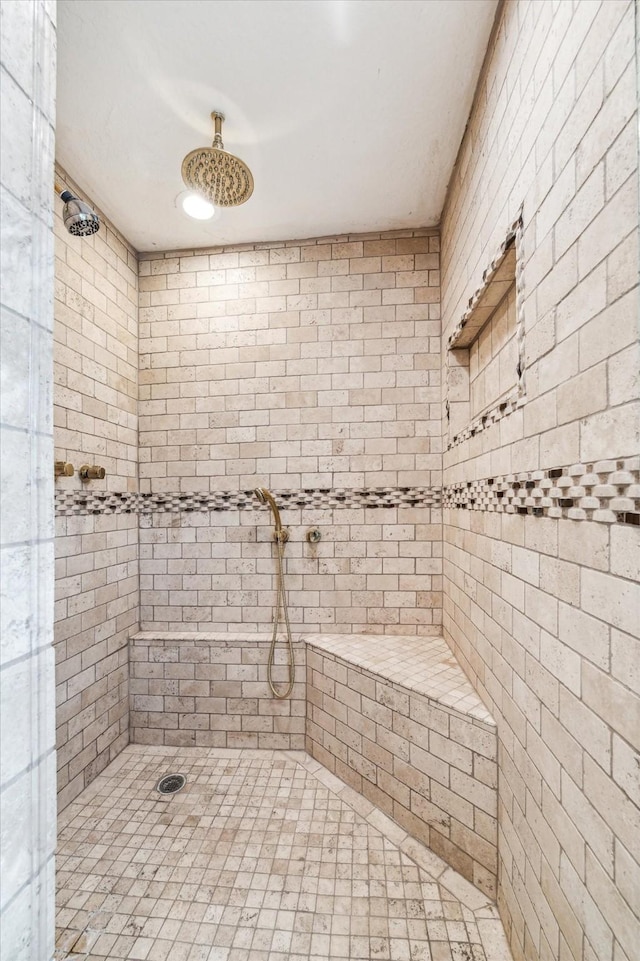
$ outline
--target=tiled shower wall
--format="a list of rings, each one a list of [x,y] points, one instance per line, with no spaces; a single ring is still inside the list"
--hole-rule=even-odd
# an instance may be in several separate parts
[[[110,380],[119,368],[126,370],[136,311],[135,282],[123,292],[93,257],[98,242],[117,235],[107,229],[92,240],[74,241],[62,233],[61,340],[60,443],[56,456],[106,463],[108,475],[82,506],[78,480],[61,480],[61,524],[59,648],[62,686],[63,802],[69,800],[122,743],[124,692],[124,638],[136,628],[135,542],[140,521],[142,626],[155,631],[263,630],[270,621],[274,582],[270,517],[247,492],[259,483],[274,489],[292,534],[286,555],[294,629],[403,633],[439,632],[441,601],[441,380],[438,236],[428,231],[245,246],[220,250],[143,255],[140,262],[140,494],[135,486],[135,413],[130,384]],[[522,405],[445,453],[445,627],[449,642],[498,722],[500,741],[500,901],[516,957],[630,961],[638,935],[631,914],[640,885],[632,751],[639,723],[632,559],[638,531],[632,495],[634,438],[637,204],[633,6],[622,0],[554,4],[507,0],[490,50],[444,214],[444,344],[523,205],[518,298],[526,321]],[[552,509],[529,506],[525,494],[557,478],[569,484]],[[133,252],[124,245],[99,255],[110,269],[135,270]],[[303,533],[317,524],[323,536],[317,547],[308,546]],[[595,501],[618,505],[596,517]],[[125,313],[113,331],[113,305]],[[115,301],[103,287],[105,279],[117,289]],[[592,476],[589,489],[573,478]]]
[[[269,513],[247,491],[264,484],[275,492],[292,535],[286,549],[289,599],[294,630],[316,631],[334,625],[344,631],[437,633],[441,618],[441,522],[439,491],[441,480],[439,246],[437,232],[426,230],[235,247],[221,250],[143,255],[140,262],[140,473],[144,512],[141,518],[141,625],[144,630],[264,629],[270,623],[275,574]],[[323,540],[312,548],[303,537],[310,526],[319,526]]]
[[[557,4],[508,0],[501,12],[451,186],[443,218],[443,343],[448,339],[523,203],[519,288],[524,311],[524,405],[444,453],[445,484],[474,485],[458,502],[468,506],[444,510],[444,625],[447,638],[498,723],[499,739],[500,906],[516,959],[628,961],[637,956],[640,877],[637,752],[640,726],[637,560],[639,531],[630,459],[638,453],[637,244],[638,215],[636,73],[633,4],[619,0]],[[530,505],[522,495],[509,502],[512,513],[485,510],[497,479],[510,475],[524,494],[539,485],[538,468],[568,483],[555,511]]]
[[[40,961],[54,956],[55,755],[53,685],[53,511],[51,390],[53,345],[53,160],[55,109],[55,4],[37,0],[27,4],[11,0],[0,4],[0,108],[2,123],[0,130],[1,259],[0,364],[0,488],[2,504],[0,559],[2,593],[0,599],[0,800],[1,842],[0,941],[2,956],[13,961]]]
[[[137,435],[138,373],[137,312],[138,283],[136,253],[102,215],[99,233],[85,239],[69,235],[62,222],[62,203],[56,203],[56,251],[55,344],[55,457],[73,463],[76,474],[56,480],[56,497],[67,496],[75,505],[67,517],[58,509],[56,525],[56,620],[57,726],[59,807],[64,807],[128,744],[128,637],[137,629],[139,612],[138,549],[138,516],[104,511],[100,500],[107,492],[119,495],[137,491],[138,440]],[[105,466],[106,479],[82,483],[76,471],[84,464]],[[83,193],[58,169],[56,178],[79,196]],[[96,499],[90,513],[82,503],[86,495]]]
[[[153,745],[267,749],[305,749],[306,690],[305,679],[306,647],[295,637],[293,641],[293,685],[289,696],[279,699],[273,696],[268,684],[268,667],[270,637],[266,634],[236,633],[178,632],[164,633],[140,633],[132,637],[130,650],[131,738],[133,743]],[[279,692],[286,692],[290,679],[289,654],[285,641],[276,647],[271,679]]]

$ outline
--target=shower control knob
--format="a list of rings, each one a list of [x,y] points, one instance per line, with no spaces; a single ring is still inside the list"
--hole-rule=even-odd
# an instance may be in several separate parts
[[[79,468],[79,475],[81,480],[85,481],[97,479],[104,479],[106,472],[105,468],[97,465],[84,465]]]
[[[314,544],[321,540],[321,534],[320,530],[316,527],[309,529],[306,534],[306,538],[309,544]]]
[[[65,477],[73,476],[74,468],[72,464],[68,462],[62,461],[55,461],[54,468],[54,475],[56,478],[62,476],[67,476]]]

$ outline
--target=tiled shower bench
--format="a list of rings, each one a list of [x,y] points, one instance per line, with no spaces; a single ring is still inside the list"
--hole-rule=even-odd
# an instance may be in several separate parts
[[[307,705],[306,748],[310,754],[383,811],[491,897],[495,897],[497,877],[497,737],[495,723],[469,683],[443,638],[435,637],[306,634]]]

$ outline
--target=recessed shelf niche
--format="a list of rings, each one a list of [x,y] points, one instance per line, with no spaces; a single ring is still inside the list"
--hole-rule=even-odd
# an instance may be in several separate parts
[[[452,447],[474,435],[521,405],[524,399],[523,334],[521,303],[521,292],[518,275],[518,254],[521,238],[521,223],[519,219],[509,232],[496,257],[484,274],[484,283],[471,300],[468,308],[449,339],[447,346],[447,380],[446,413],[448,421],[448,448]]]

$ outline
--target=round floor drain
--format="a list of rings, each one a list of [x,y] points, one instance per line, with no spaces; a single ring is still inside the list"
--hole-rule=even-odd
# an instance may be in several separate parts
[[[186,785],[186,779],[184,775],[180,774],[171,774],[165,776],[159,780],[156,786],[156,790],[163,795],[171,795],[180,791]]]

